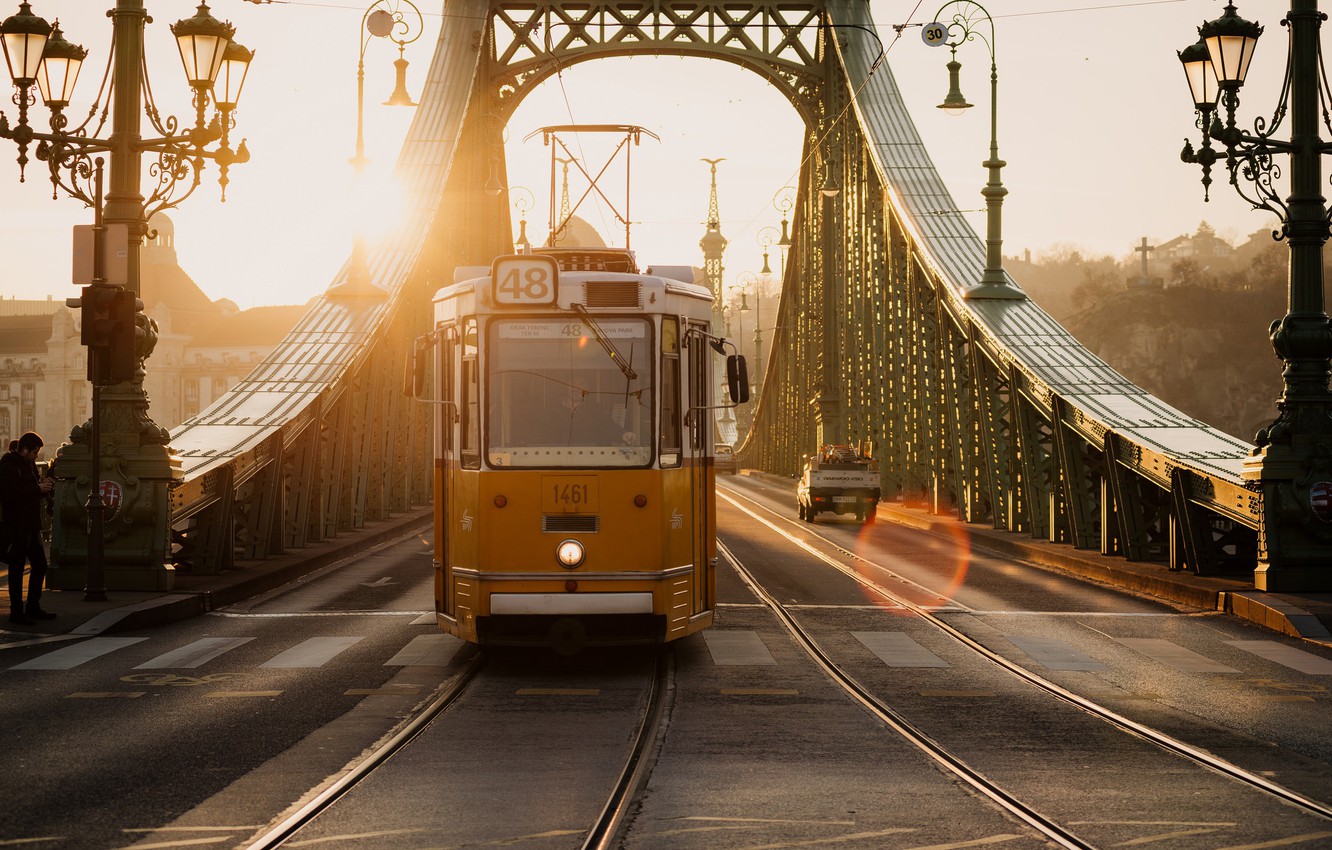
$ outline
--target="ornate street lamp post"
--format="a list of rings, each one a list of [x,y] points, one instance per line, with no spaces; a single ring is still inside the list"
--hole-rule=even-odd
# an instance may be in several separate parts
[[[1289,31],[1286,71],[1278,103],[1271,120],[1255,119],[1253,133],[1240,130],[1235,119],[1239,96],[1262,26],[1240,18],[1233,3],[1227,4],[1221,17],[1199,27],[1200,42],[1180,52],[1203,136],[1202,147],[1196,153],[1187,141],[1181,159],[1202,165],[1204,187],[1209,186],[1211,166],[1223,160],[1231,184],[1243,199],[1276,215],[1282,224],[1273,237],[1286,240],[1290,251],[1288,312],[1268,328],[1275,352],[1285,365],[1276,421],[1257,432],[1254,451],[1244,464],[1243,479],[1263,496],[1255,587],[1270,591],[1332,591],[1332,395],[1329,391],[1329,359],[1332,355],[1332,331],[1324,303],[1323,247],[1329,236],[1329,209],[1323,196],[1322,156],[1332,152],[1332,144],[1320,138],[1320,125],[1332,128],[1320,106],[1332,97],[1322,65],[1319,32],[1323,20],[1316,0],[1293,0],[1283,22]],[[1290,193],[1283,201],[1273,183],[1282,173],[1275,157],[1284,154],[1290,157]],[[1290,114],[1290,138],[1273,138]],[[1213,139],[1222,145],[1222,153],[1211,147]]]
[[[761,389],[763,380],[762,367],[762,329],[761,298],[763,290],[773,275],[769,261],[769,248],[779,236],[777,230],[769,226],[760,229],[757,237],[760,245],[763,249],[763,263],[756,288],[755,321],[754,341],[755,347],[754,360],[755,366],[753,372],[756,391]],[[784,256],[782,260],[784,266]]]
[[[0,136],[17,144],[21,182],[25,177],[29,147],[36,142],[35,158],[47,164],[54,197],[62,191],[94,208],[96,223],[89,234],[93,259],[82,299],[83,341],[89,345],[89,377],[96,387],[91,423],[75,427],[56,464],[58,509],[53,524],[51,585],[69,590],[83,585],[89,598],[104,598],[104,589],[160,590],[172,587],[175,574],[166,562],[169,530],[168,486],[180,477],[178,460],[170,454],[168,432],[149,419],[143,364],[156,343],[156,322],[136,312],[140,290],[140,253],[152,214],[180,205],[198,187],[205,161],[217,163],[224,201],[229,167],[250,158],[243,141],[234,151],[229,142],[234,112],[253,53],[235,43],[233,26],[214,19],[203,2],[195,15],[171,26],[194,99],[195,126],[181,129],[175,117],[161,118],[144,72],[144,28],[149,19],[142,0],[118,0],[112,12],[112,62],[84,121],[73,127],[65,114],[86,50],[65,40],[59,29],[34,14],[27,0],[0,27],[19,116],[14,126],[0,113]],[[36,131],[29,121],[34,84],[50,111],[50,131]],[[111,512],[110,551],[99,529],[78,529],[84,517],[97,525],[104,509]],[[142,194],[143,155],[152,155],[150,195]],[[97,153],[109,157],[109,186],[103,206],[101,160]],[[89,489],[87,508],[80,505],[75,489]],[[141,135],[145,114],[154,136]],[[109,111],[109,135],[101,136]],[[207,121],[210,100],[215,112]]]
[[[399,57],[395,62],[395,89],[383,106],[416,106],[406,89],[406,71],[409,63],[404,56],[405,46],[417,40],[423,32],[423,18],[418,8],[408,0],[376,0],[363,13],[360,31],[360,46],[357,70],[357,122],[355,154],[351,161],[359,177],[369,161],[364,153],[364,57],[371,38],[390,38],[399,48]],[[410,16],[402,9],[403,4],[410,10]]]
[[[784,283],[785,275],[785,264],[792,242],[789,232],[790,214],[795,202],[796,188],[789,186],[785,186],[776,193],[772,203],[774,207],[781,215],[781,235],[777,242],[780,252],[780,269],[779,274]]]
[[[747,298],[750,291],[758,285],[757,277],[751,272],[746,271],[737,274],[735,290],[740,295],[740,302],[737,308],[739,316],[739,325],[737,335],[739,352],[744,354],[743,312],[749,312],[750,308],[747,302]]]
[[[534,205],[534,194],[524,186],[515,186],[509,188],[511,203],[519,213],[519,233],[514,241],[515,253],[522,254],[531,254],[532,247],[526,231],[527,222],[526,214]]]
[[[365,155],[364,132],[364,58],[371,39],[387,37],[399,47],[399,57],[395,62],[395,88],[384,106],[416,106],[406,89],[406,73],[409,63],[404,56],[405,46],[417,40],[423,32],[423,18],[418,8],[408,0],[376,0],[364,10],[360,28],[357,73],[357,118],[354,156],[349,161],[353,167],[357,193],[363,190],[364,173],[369,160]],[[387,293],[372,282],[365,254],[365,237],[359,226],[353,236],[352,253],[349,260],[346,278],[330,287],[326,294],[335,297],[361,296],[382,297]]]
[[[1002,202],[1008,191],[1001,183],[1001,169],[1007,163],[999,158],[997,139],[997,65],[995,59],[995,32],[992,18],[982,6],[970,0],[953,0],[940,7],[933,22],[926,25],[922,33],[925,44],[950,47],[951,59],[948,64],[950,88],[945,100],[938,107],[955,115],[972,106],[960,92],[959,83],[960,64],[956,59],[956,49],[965,42],[980,39],[990,54],[991,109],[989,158],[982,164],[989,170],[989,179],[982,191],[987,208],[986,262],[980,283],[964,289],[964,298],[1025,299],[1025,293],[1008,283],[1002,264]],[[988,38],[980,26],[982,22],[988,25]],[[945,14],[952,8],[951,16]]]

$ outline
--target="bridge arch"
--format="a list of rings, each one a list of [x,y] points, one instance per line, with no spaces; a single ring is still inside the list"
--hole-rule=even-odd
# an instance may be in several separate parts
[[[715,59],[732,63],[760,75],[785,96],[810,127],[820,119],[827,50],[820,33],[827,14],[823,3],[762,4],[645,2],[566,4],[553,2],[531,4],[493,3],[488,16],[486,70],[491,112],[504,122],[533,87],[565,68],[599,58],[653,54]]]

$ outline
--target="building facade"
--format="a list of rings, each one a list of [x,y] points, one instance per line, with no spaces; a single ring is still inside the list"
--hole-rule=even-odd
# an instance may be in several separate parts
[[[169,430],[203,410],[257,366],[305,312],[306,306],[262,307],[240,312],[232,301],[209,299],[178,264],[174,229],[169,217],[158,215],[151,223],[157,234],[142,249],[141,294],[145,313],[157,322],[159,338],[146,370],[145,389],[151,405],[149,414],[158,425]],[[68,440],[71,429],[88,421],[91,413],[91,387],[87,380],[87,353],[80,341],[79,312],[56,299],[26,300],[13,293],[0,299],[0,442],[1,447],[28,430],[41,434],[47,445],[46,457],[54,457],[56,447]]]

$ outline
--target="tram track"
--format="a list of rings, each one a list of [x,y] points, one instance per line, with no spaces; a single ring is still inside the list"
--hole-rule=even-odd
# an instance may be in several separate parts
[[[483,653],[478,652],[471,655],[460,672],[446,686],[427,707],[415,716],[393,735],[373,750],[353,768],[271,829],[245,846],[246,850],[268,850],[279,847],[330,808],[395,754],[410,744],[433,721],[460,698],[485,665],[486,659]]]
[[[331,809],[395,755],[411,744],[443,713],[458,702],[487,665],[487,653],[478,650],[465,663],[462,669],[428,705],[372,751],[352,769],[262,835],[245,845],[246,850],[273,850],[296,838],[301,831]],[[617,845],[618,834],[650,772],[652,752],[661,735],[669,697],[673,690],[675,670],[673,655],[669,648],[662,648],[656,655],[653,672],[642,704],[635,734],[624,764],[579,847],[583,850],[609,850]]]
[[[1313,799],[1179,739],[1131,719],[1099,703],[1075,693],[988,648],[924,606],[876,582],[783,528],[779,523],[797,527],[832,548],[843,559],[871,566],[915,587],[920,586],[801,523],[792,522],[756,500],[729,489],[718,496],[803,551],[850,578],[885,601],[901,607],[996,666],[1056,698],[1147,742],[1316,816],[1332,821],[1332,806]],[[966,765],[943,749],[849,676],[824,653],[786,607],[764,591],[729,548],[719,541],[718,545],[744,581],[774,613],[821,668],[859,702],[951,770],[968,771],[957,775],[989,796],[988,781],[980,777],[973,780]],[[992,798],[1063,846],[1078,847],[1092,846],[1082,843],[1062,844],[1062,826],[1049,832],[1026,817],[1024,804],[1009,809],[1006,795]],[[753,508],[742,505],[741,498]]]

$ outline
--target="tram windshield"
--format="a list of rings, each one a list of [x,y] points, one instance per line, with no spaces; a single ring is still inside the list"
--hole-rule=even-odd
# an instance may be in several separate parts
[[[498,319],[490,325],[487,358],[487,459],[493,467],[631,467],[648,465],[652,458],[652,365],[649,322],[636,318],[579,318],[549,319]]]

